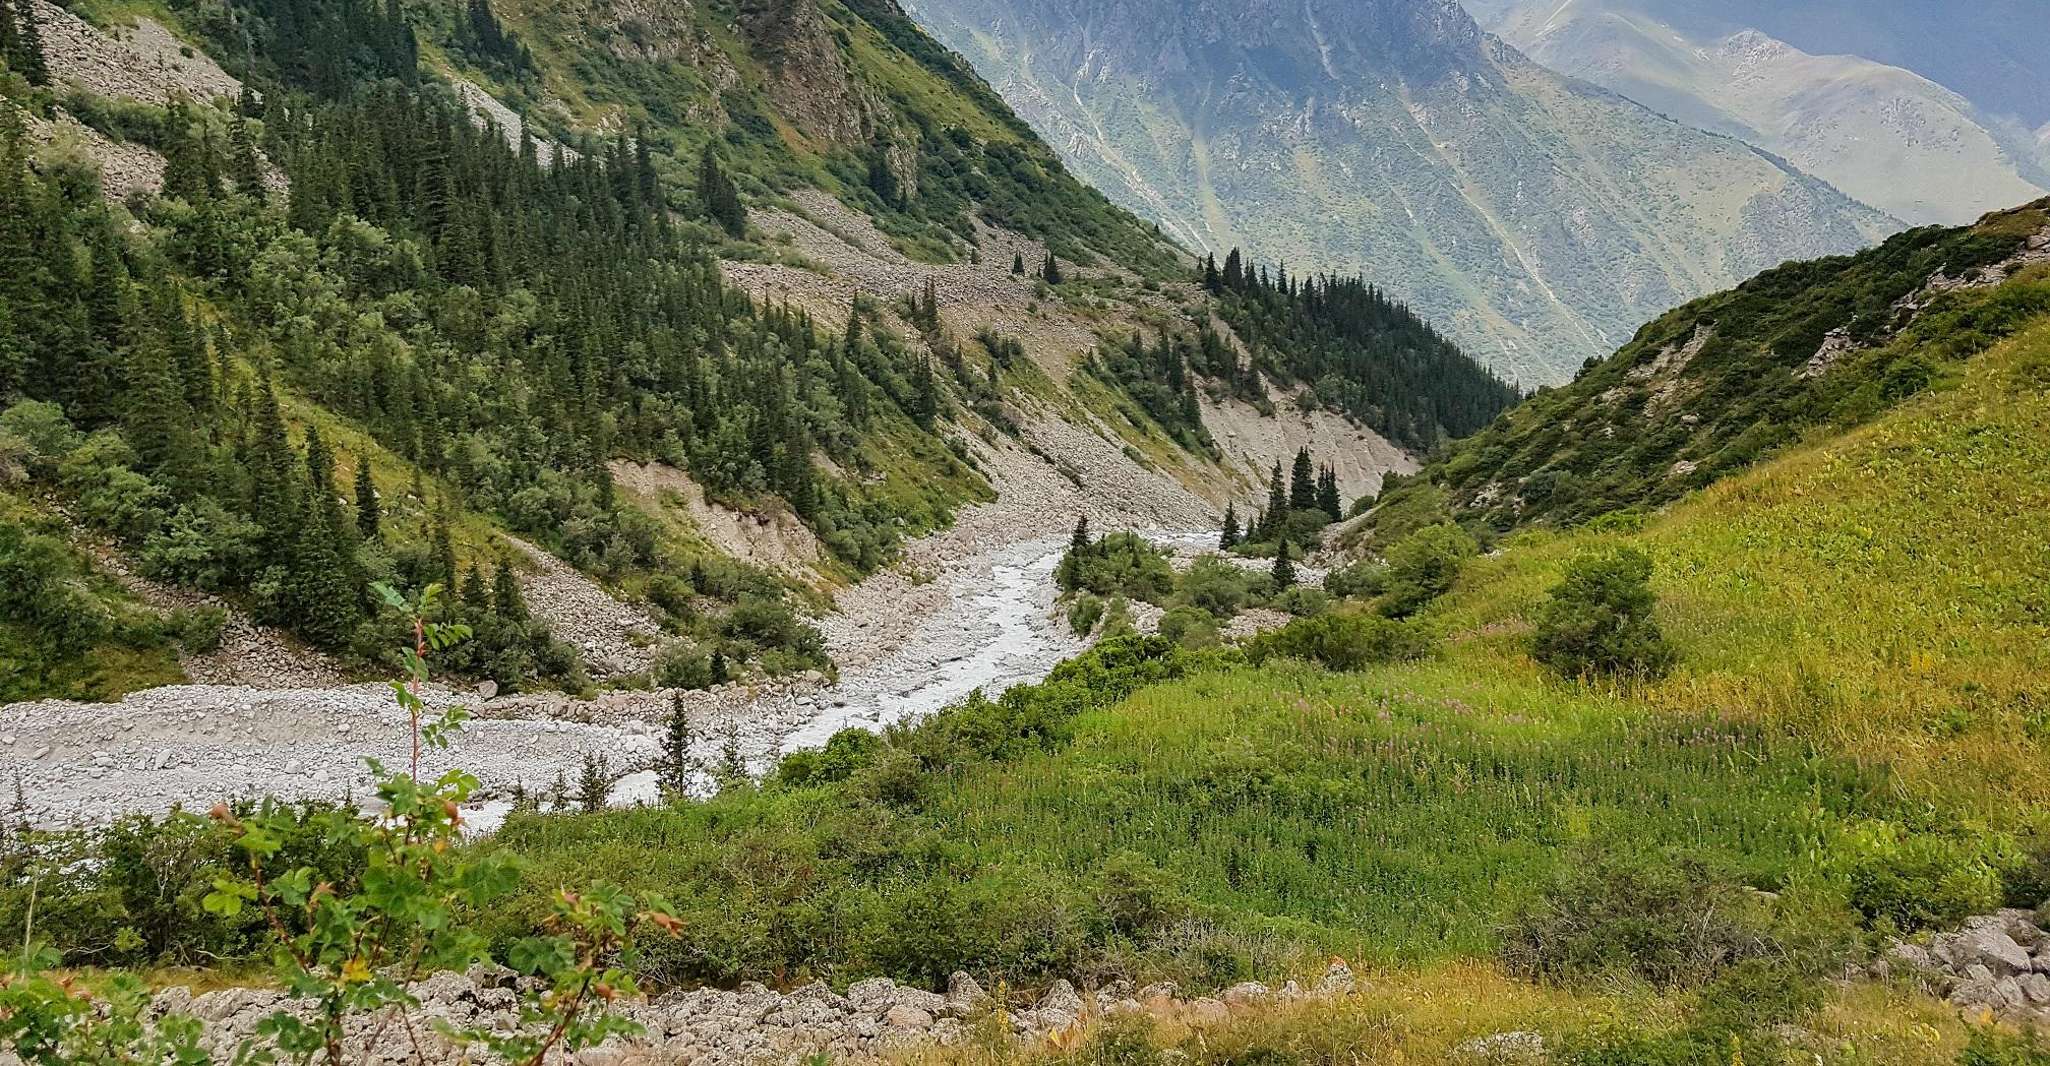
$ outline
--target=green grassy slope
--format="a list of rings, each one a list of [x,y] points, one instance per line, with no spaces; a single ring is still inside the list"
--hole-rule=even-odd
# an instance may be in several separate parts
[[[1505,922],[1556,877],[1604,856],[1650,865],[1687,855],[1742,883],[1781,894],[1780,922],[1832,943],[1876,935],[1909,914],[1952,916],[2033,892],[2050,779],[2042,765],[2050,561],[2039,524],[2050,490],[2050,320],[2039,320],[1930,390],[1847,435],[1804,447],[1735,477],[1631,532],[1530,532],[1477,563],[1424,620],[1446,638],[1437,659],[1342,676],[1290,664],[1261,668],[1130,645],[994,709],[975,705],[805,769],[797,780],[683,809],[515,820],[501,840],[550,879],[597,858],[626,882],[701,901],[681,952],[658,948],[654,965],[670,978],[893,973],[927,980],[957,965],[1024,978],[1109,967],[1224,982],[1327,950],[1400,966],[1491,954]],[[1655,561],[1662,622],[1682,653],[1678,670],[1660,682],[1613,688],[1557,680],[1527,657],[1525,621],[1569,557],[1619,541],[1642,547]]]
[[[1828,433],[1859,422],[1957,371],[1959,363],[2050,309],[2050,277],[2041,266],[2001,274],[2001,285],[1978,285],[1981,270],[2032,252],[2050,229],[2050,202],[1993,215],[1972,228],[1914,230],[1860,255],[1786,265],[1731,290],[1682,306],[1651,322],[1611,358],[1586,366],[1572,384],[1542,392],[1476,435],[1455,445],[1404,486],[1383,496],[1383,525],[1420,509],[1446,509],[1461,522],[1500,531],[1533,525],[1572,525],[1618,509],[1662,506],[1813,433]]]

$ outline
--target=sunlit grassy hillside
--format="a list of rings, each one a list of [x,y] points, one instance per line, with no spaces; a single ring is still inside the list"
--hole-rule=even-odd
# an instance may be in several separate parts
[[[1144,677],[1090,669],[1025,696],[969,708],[854,753],[839,768],[684,809],[514,821],[504,840],[550,873],[595,864],[630,882],[702,902],[701,947],[661,955],[669,978],[890,974],[934,981],[955,967],[1015,976],[1160,971],[1214,983],[1283,970],[1328,951],[1395,967],[1490,956],[1524,907],[1546,897],[1558,879],[1602,864],[1701,865],[1722,883],[1780,893],[1775,920],[1836,951],[2005,902],[2035,904],[2034,841],[2047,779],[2041,766],[2050,554],[2039,521],[2050,505],[2050,323],[2037,324],[1860,430],[1789,452],[1634,528],[1522,535],[1476,563],[1423,621],[1445,637],[1433,659],[1354,673],[1172,653]],[[1611,687],[1558,679],[1527,657],[1527,619],[1572,556],[1621,540],[1653,556],[1661,619],[1682,657],[1667,680]]]

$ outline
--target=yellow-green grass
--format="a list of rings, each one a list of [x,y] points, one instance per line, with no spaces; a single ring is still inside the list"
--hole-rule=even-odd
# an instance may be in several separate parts
[[[1455,963],[1414,969],[1366,973],[1353,994],[1280,1005],[1248,1005],[1217,1019],[1166,1004],[1155,1004],[1139,1022],[1090,1017],[1077,1029],[1024,1048],[977,1039],[944,1048],[916,1047],[892,1058],[908,1066],[1049,1066],[1056,1064],[1173,1061],[1199,1066],[1278,1061],[1306,1066],[1415,1065],[1497,1061],[1462,1051],[1470,1042],[1504,1033],[1540,1032],[1551,1047],[1596,1041],[1606,1033],[1663,1033],[1685,1024],[1685,1006],[1676,999],[1633,990],[1549,988],[1515,980],[1484,964]],[[1928,999],[1891,986],[1858,984],[1831,987],[1820,1010],[1801,1022],[1801,1061],[1846,1066],[1918,1066],[1955,1061],[1972,1031],[1955,1013]],[[1173,1049],[1165,1058],[1134,1052],[1129,1036],[1140,1035],[1155,1049]],[[1127,1035],[1123,1042],[1110,1037],[1112,1029]]]
[[[1886,810],[1882,776],[1856,772],[1803,746],[1700,720],[1646,714],[1629,700],[1435,663],[1351,676],[1297,667],[1231,670],[1144,689],[1117,706],[1078,717],[1072,744],[1060,751],[978,767],[928,798],[924,812],[947,839],[980,864],[1036,868],[1079,883],[1093,877],[1109,857],[1128,853],[1161,870],[1204,913],[1242,935],[1267,935],[1381,964],[1489,954],[1501,923],[1581,850],[1698,854],[1761,886],[1777,887],[1798,873],[1839,820]]]
[[[1432,618],[1451,634],[1455,664],[1554,689],[1522,653],[1526,620],[1573,556],[1608,543],[1635,543],[1655,559],[1661,622],[1679,646],[1683,662],[1672,677],[1631,694],[1641,704],[1668,712],[1705,712],[1787,727],[1863,762],[1891,764],[1917,794],[2006,816],[2042,808],[2050,793],[2044,743],[2050,724],[2050,400],[2050,325],[2046,321],[1964,365],[1950,382],[1861,428],[1805,446],[1689,498],[1634,533],[1535,534],[1518,538],[1473,566]]]

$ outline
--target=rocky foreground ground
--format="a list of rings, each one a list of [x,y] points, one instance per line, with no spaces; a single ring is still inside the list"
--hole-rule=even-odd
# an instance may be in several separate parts
[[[818,982],[782,994],[752,982],[732,991],[705,989],[671,993],[615,1008],[645,1029],[643,1036],[615,1039],[566,1059],[584,1066],[636,1066],[655,1063],[727,1066],[799,1061],[821,1053],[840,1060],[870,1058],[921,1044],[952,1044],[982,1033],[1031,1039],[1058,1033],[1093,1018],[1135,1012],[1178,1017],[1198,1027],[1227,1021],[1236,1010],[1352,993],[1356,979],[1344,962],[1336,960],[1311,988],[1242,983],[1213,996],[1183,997],[1171,982],[1138,987],[1123,981],[1084,991],[1060,980],[1030,1004],[1000,1003],[967,973],[956,973],[941,994],[879,978],[854,983],[843,995]],[[370,1064],[463,1062],[461,1051],[435,1034],[441,1026],[511,1031],[518,1025],[516,984],[510,971],[481,965],[464,974],[442,973],[412,986],[420,1005],[403,1018],[391,1011],[351,1019],[347,1044],[351,1060]],[[176,987],[159,994],[151,1007],[158,1018],[173,1012],[202,1020],[208,1049],[224,1060],[254,1034],[258,1022],[280,1010],[304,1012],[308,1005],[271,989],[232,988],[198,995]]]

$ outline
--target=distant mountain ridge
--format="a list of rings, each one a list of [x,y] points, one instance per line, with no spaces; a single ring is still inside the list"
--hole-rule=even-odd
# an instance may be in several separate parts
[[[1647,0],[1476,0],[1469,4],[1492,31],[1552,70],[1589,81],[1692,125],[1730,135],[1786,158],[1858,199],[1912,223],[1961,224],[2050,190],[2050,162],[2035,134],[1988,115],[1968,98],[1918,73],[1855,55],[1814,55],[1749,24],[1711,23],[1716,29],[1696,35],[1660,15],[1676,5]]]
[[[1454,0],[1262,0],[1229,6],[1208,0],[1129,0],[1099,5],[1066,0],[915,0],[907,9],[941,40],[962,53],[1085,179],[1188,243],[1212,250],[1243,246],[1258,258],[1313,270],[1360,271],[1430,317],[1471,352],[1528,386],[1555,381],[1622,342],[1639,323],[1671,306],[1787,260],[1853,250],[1898,227],[1897,221],[1738,141],[1694,130],[1605,91],[1553,74],[1485,33]]]

